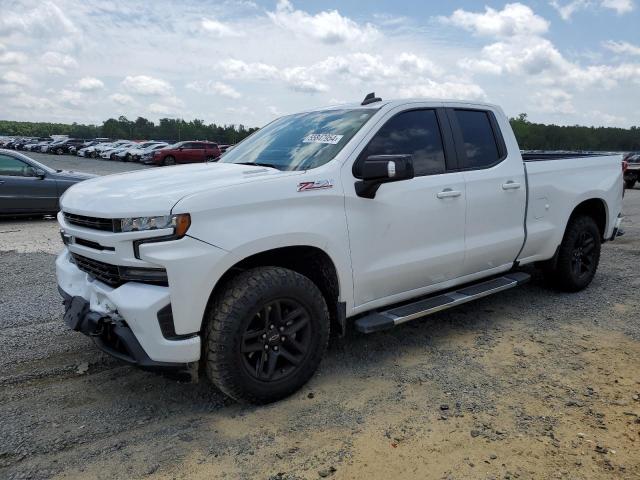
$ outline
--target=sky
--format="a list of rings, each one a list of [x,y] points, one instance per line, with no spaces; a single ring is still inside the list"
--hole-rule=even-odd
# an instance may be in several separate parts
[[[372,90],[384,99],[417,97],[463,99],[500,104],[510,117],[525,111],[533,122],[628,127],[640,124],[640,0],[595,0],[465,1],[247,0],[118,1],[100,0],[0,0],[0,119],[91,124],[122,115],[128,117],[202,119],[208,123],[260,126],[281,115],[333,104],[359,101]]]

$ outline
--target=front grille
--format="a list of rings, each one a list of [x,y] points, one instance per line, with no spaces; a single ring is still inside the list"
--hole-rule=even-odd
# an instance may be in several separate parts
[[[72,256],[78,268],[110,286],[115,288],[125,283],[121,277],[118,266],[113,265],[92,259],[73,253]]]
[[[91,229],[113,232],[116,232],[116,221],[113,219],[102,218],[79,215],[64,212],[64,216],[66,221],[71,224]]]
[[[159,268],[133,267],[119,266],[106,263],[79,255],[75,253],[71,253],[73,259],[77,267],[93,277],[114,288],[116,288],[130,281],[155,285],[168,286],[168,282],[166,270]]]

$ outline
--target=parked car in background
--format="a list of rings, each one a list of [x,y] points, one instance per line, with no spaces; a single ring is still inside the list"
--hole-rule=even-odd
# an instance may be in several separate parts
[[[148,148],[157,145],[167,146],[167,142],[161,142],[153,140],[151,141],[147,141],[141,142],[129,147],[123,149],[114,154],[115,160],[126,161],[135,161],[139,159]]]
[[[636,153],[625,156],[625,160],[627,163],[624,175],[624,179],[626,188],[631,189],[633,188],[638,180],[640,180],[640,153]]]
[[[111,148],[102,149],[100,153],[100,158],[110,160],[114,159],[112,155],[122,150],[130,148],[136,144],[135,142],[127,140],[115,142]]]
[[[169,146],[169,144],[165,142],[161,142],[163,143],[158,143],[144,149],[137,153],[133,155],[133,160],[145,164],[153,164],[153,155],[155,151],[165,148]]]
[[[77,172],[55,170],[40,163],[23,154],[0,148],[0,216],[13,215],[56,214],[59,209],[59,199],[66,189],[78,182],[96,176]]]
[[[44,145],[40,148],[40,152],[43,153],[49,153],[53,152],[55,148],[59,145],[61,145],[68,139],[64,138],[66,139],[58,139],[53,141],[48,144]]]
[[[80,144],[81,146],[85,141],[84,139],[72,138],[71,139],[67,139],[60,143],[56,145],[55,149],[50,149],[50,152],[59,155],[68,154],[71,147],[77,148]]]
[[[53,140],[50,138],[46,138],[42,137],[35,140],[34,142],[30,143],[24,145],[23,150],[26,151],[39,151],[42,146],[50,144]]]
[[[129,140],[116,140],[118,141],[100,143],[100,144],[88,148],[87,152],[85,152],[85,156],[89,156],[93,158],[97,158],[105,151],[117,148],[124,144],[129,142]]]
[[[154,152],[152,163],[156,165],[169,165],[189,163],[194,163],[217,160],[221,153],[217,143],[202,141],[182,141]]]

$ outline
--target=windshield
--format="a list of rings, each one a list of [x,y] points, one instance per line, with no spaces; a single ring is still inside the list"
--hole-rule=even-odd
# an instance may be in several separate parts
[[[282,117],[262,128],[230,150],[221,158],[220,163],[238,163],[270,166],[282,170],[304,170],[318,167],[333,159],[355,134],[377,110],[373,109],[355,109],[353,110],[332,110],[304,113]]]

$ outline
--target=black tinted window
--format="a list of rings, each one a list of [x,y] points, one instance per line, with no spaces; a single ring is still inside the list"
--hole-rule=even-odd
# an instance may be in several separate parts
[[[494,164],[499,160],[500,156],[496,141],[489,117],[487,112],[482,111],[462,110],[456,110],[455,114],[462,134],[466,156],[465,167],[477,169],[486,167]]]
[[[409,154],[413,156],[414,171],[416,176],[436,174],[445,172],[445,159],[442,140],[435,110],[415,110],[399,114],[392,118],[379,130],[365,149],[361,158],[376,155]]]

